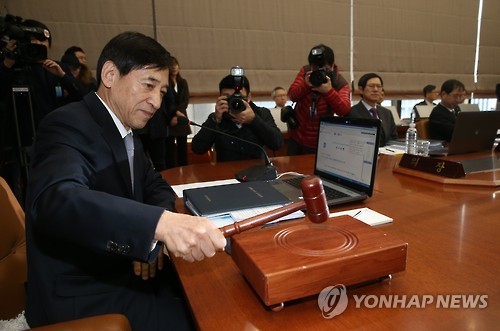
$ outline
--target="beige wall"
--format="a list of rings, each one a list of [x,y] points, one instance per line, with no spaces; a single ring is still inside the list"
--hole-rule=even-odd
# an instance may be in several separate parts
[[[334,49],[337,63],[347,80],[350,80],[350,33],[351,16],[350,0],[167,0],[87,0],[83,1],[69,0],[4,0],[0,9],[2,16],[7,13],[43,21],[51,30],[54,41],[50,56],[58,60],[66,48],[72,45],[78,45],[85,49],[93,70],[103,44],[120,31],[135,30],[154,36],[156,23],[157,39],[180,60],[182,74],[188,79],[192,95],[197,96],[216,94],[219,80],[228,73],[231,66],[240,65],[246,69],[255,96],[268,95],[275,85],[289,86],[301,66],[307,62],[307,54],[311,47],[319,43],[325,43]],[[423,86],[430,83],[440,86],[445,79],[454,78],[461,79],[469,90],[481,90],[493,95],[495,84],[500,82],[500,0],[484,0],[484,8],[478,82],[476,87],[473,82],[473,75],[477,22],[478,0],[407,1],[395,0],[354,0],[353,25],[354,39],[352,60],[355,84],[362,74],[371,71],[378,72],[383,76],[387,95],[403,95],[409,97],[419,97]]]

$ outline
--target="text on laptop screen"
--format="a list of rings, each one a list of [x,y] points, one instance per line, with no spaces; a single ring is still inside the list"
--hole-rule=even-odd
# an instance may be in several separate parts
[[[316,170],[328,174],[333,175],[369,188],[372,174],[374,149],[376,148],[376,141],[377,127],[372,127],[349,125],[325,122],[320,122],[317,157],[316,164]]]

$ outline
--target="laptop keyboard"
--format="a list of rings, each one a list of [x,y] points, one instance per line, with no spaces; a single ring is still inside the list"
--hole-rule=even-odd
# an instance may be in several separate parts
[[[341,198],[348,197],[348,195],[344,193],[333,188],[327,186],[323,186],[327,200],[337,199]],[[304,177],[288,177],[290,178],[285,178],[281,180],[299,189],[301,189],[301,182],[303,178]]]

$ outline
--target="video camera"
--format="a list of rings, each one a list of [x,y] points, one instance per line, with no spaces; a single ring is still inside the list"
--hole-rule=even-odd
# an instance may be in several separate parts
[[[324,47],[318,47],[311,50],[310,60],[310,64],[315,66],[315,68],[319,68],[311,72],[309,79],[311,83],[314,87],[318,87],[327,82],[327,75],[332,79],[332,73],[325,58],[325,51]]]
[[[230,111],[234,113],[239,113],[246,109],[246,105],[242,102],[248,99],[242,95],[240,91],[244,87],[243,82],[244,84],[244,68],[237,66],[230,68],[230,74],[233,78],[233,84],[235,92],[227,97],[228,106]]]
[[[2,38],[6,36],[10,39],[16,40],[16,49],[12,52],[6,49],[3,43],[1,55],[17,61],[18,62],[26,64],[39,62],[47,59],[47,49],[44,45],[31,43],[31,38],[33,37],[40,40],[45,40],[50,38],[50,34],[49,30],[38,27],[32,27],[23,25],[24,20],[20,16],[7,15],[4,17],[0,17],[0,35]]]

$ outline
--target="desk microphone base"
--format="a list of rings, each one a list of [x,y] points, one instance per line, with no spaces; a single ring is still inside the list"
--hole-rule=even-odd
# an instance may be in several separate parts
[[[362,222],[348,216],[330,218],[326,223],[314,224],[306,220],[286,222],[270,227],[251,230],[232,237],[232,258],[252,287],[264,303],[270,307],[280,306],[282,303],[320,293],[325,287],[340,284],[347,286],[368,282],[397,272],[404,271],[406,267],[407,247],[406,243]]]

